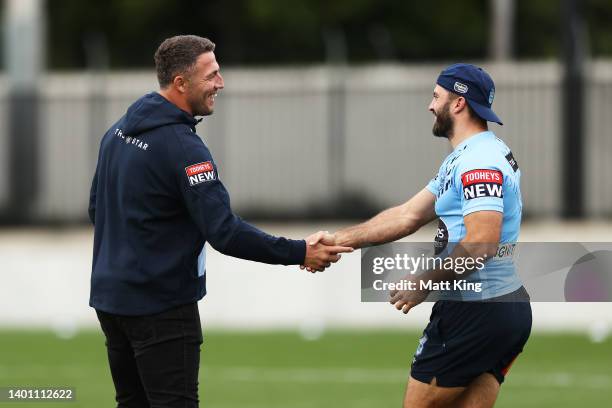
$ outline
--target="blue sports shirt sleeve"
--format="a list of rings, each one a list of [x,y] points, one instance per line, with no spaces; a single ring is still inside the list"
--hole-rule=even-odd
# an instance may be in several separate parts
[[[177,133],[176,156],[174,162],[182,197],[191,216],[207,240],[216,250],[227,255],[249,260],[272,264],[303,264],[305,257],[306,249],[304,240],[293,240],[270,235],[245,222],[232,212],[229,195],[218,175],[218,170],[209,150],[198,136],[192,132]]]
[[[433,194],[437,196],[440,189],[440,179],[439,174],[435,174],[437,175],[432,179],[430,181],[427,185],[426,188]]]
[[[464,216],[477,211],[493,211],[504,212],[504,194],[505,182],[504,175],[499,166],[493,165],[487,160],[477,159],[471,159],[466,157],[458,167],[455,176],[455,185],[461,198],[462,211]]]

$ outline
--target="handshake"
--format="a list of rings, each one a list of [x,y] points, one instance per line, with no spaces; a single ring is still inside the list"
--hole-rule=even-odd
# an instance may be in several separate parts
[[[323,271],[341,258],[340,253],[351,252],[355,249],[351,247],[340,246],[336,245],[336,236],[326,231],[320,231],[305,238],[306,244],[306,252],[304,264],[299,267],[313,273]]]

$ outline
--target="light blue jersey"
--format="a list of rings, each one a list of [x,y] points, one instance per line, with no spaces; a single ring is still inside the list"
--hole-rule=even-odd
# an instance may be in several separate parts
[[[496,257],[488,261],[482,269],[474,271],[465,278],[469,282],[481,282],[482,292],[468,291],[446,291],[440,293],[441,299],[452,300],[469,300],[486,299],[510,293],[520,288],[522,284],[516,273],[512,255],[519,235],[522,207],[520,188],[520,169],[509,148],[489,130],[477,134],[460,143],[447,157],[443,162],[436,177],[429,182],[426,188],[436,196],[435,212],[439,217],[439,224],[436,239],[436,254],[447,256],[454,246],[464,238],[466,233],[464,217],[476,211],[497,211],[503,213],[503,221],[500,243]]]

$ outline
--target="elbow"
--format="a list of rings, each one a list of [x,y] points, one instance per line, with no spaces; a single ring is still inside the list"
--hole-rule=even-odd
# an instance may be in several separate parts
[[[230,243],[231,245],[231,237],[222,236],[220,235],[214,234],[207,237],[207,242],[217,251],[225,255],[231,256]]]
[[[467,251],[471,257],[484,257],[488,259],[494,257],[497,253],[498,248],[499,244],[499,236],[494,237],[489,234],[485,234],[478,236],[467,236],[463,243]]]
[[[486,259],[490,259],[496,256],[498,248],[498,243],[486,243],[488,244],[483,244],[483,246],[481,249],[481,256],[485,257]]]
[[[233,256],[235,243],[237,242],[236,237],[239,233],[238,229],[239,225],[238,219],[231,214],[230,216],[225,218],[222,222],[216,223],[207,229],[206,239],[215,250],[225,255]]]
[[[458,245],[462,248],[461,253],[468,257],[472,259],[491,259],[497,254],[497,250],[498,246],[496,244],[486,243],[469,243],[463,242]]]

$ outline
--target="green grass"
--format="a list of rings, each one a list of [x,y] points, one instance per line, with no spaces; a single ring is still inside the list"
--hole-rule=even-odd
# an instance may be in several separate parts
[[[235,408],[376,407],[400,407],[412,355],[419,335],[415,332],[382,331],[333,331],[325,333],[320,340],[308,341],[291,332],[227,332],[211,331],[205,333],[200,380],[201,407]],[[495,407],[607,407],[612,397],[612,338],[596,345],[580,334],[538,334],[532,336],[525,351],[513,367]],[[42,407],[76,407],[90,408],[114,406],[114,391],[107,364],[103,336],[98,332],[82,332],[70,340],[59,339],[51,332],[0,330],[0,386],[70,386],[76,389],[77,401],[72,403],[47,403],[34,405]],[[16,403],[0,403],[0,407],[25,407],[32,404]]]

